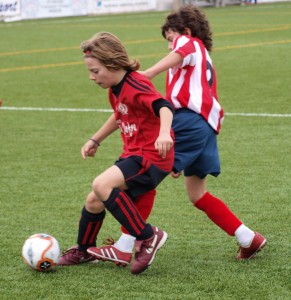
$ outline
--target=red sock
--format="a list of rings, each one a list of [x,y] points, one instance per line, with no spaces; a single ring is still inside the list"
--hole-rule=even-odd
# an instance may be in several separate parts
[[[236,230],[242,223],[231,211],[224,202],[210,194],[211,193],[206,192],[203,197],[198,200],[194,203],[194,206],[199,209],[206,213],[210,220],[211,220],[218,226],[227,233],[233,237]]]
[[[150,214],[153,207],[156,191],[157,190],[153,189],[142,195],[138,197],[137,198],[134,202],[135,205],[140,214],[143,218],[146,221]],[[122,226],[121,225],[121,229],[123,233],[129,234],[127,230]]]

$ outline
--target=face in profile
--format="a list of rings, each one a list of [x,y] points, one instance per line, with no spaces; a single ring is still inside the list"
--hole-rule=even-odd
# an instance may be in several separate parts
[[[89,72],[89,79],[93,81],[102,88],[105,89],[109,88],[116,85],[120,82],[120,77],[119,73],[121,73],[117,70],[109,69],[102,64],[97,58],[90,57],[86,57],[85,60],[86,65]]]
[[[171,51],[173,50],[173,43],[176,38],[181,36],[181,34],[170,29],[165,32],[165,37],[168,42],[168,50]]]

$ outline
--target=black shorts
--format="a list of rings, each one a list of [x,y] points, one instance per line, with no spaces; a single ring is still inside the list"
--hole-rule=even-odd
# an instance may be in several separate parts
[[[122,172],[125,178],[125,182],[128,188],[126,191],[133,200],[138,196],[143,194],[150,190],[156,188],[161,181],[170,173],[165,171],[164,171],[152,163],[148,160],[142,157],[138,156],[131,156],[127,158],[120,158],[115,164]]]

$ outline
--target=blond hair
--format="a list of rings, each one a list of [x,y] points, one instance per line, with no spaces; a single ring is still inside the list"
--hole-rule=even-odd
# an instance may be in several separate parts
[[[112,34],[108,32],[99,32],[89,39],[81,43],[81,48],[84,53],[84,57],[90,57],[97,58],[103,65],[109,69],[119,70],[120,69],[135,71],[139,69],[140,63],[135,59],[130,59],[125,48],[119,38]]]

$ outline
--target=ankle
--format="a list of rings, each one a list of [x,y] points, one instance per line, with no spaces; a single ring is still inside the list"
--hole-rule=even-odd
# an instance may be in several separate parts
[[[241,247],[248,248],[251,244],[254,238],[255,234],[253,231],[243,224],[240,226],[239,226],[235,232],[235,235]]]

